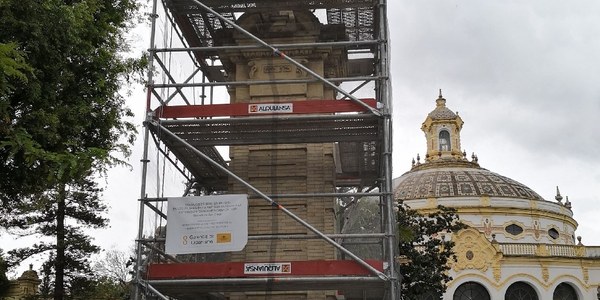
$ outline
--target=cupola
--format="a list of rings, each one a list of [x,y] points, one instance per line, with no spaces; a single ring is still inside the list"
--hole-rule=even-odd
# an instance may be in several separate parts
[[[464,160],[464,156],[461,149],[460,138],[460,132],[464,123],[458,114],[453,112],[446,107],[446,100],[442,95],[441,88],[438,97],[436,100],[436,108],[429,113],[421,128],[426,135],[427,143],[427,153],[425,159],[426,162],[431,162],[439,160]]]

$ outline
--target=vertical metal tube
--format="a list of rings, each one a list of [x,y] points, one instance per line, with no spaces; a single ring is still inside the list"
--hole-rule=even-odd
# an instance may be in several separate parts
[[[398,271],[396,269],[395,257],[397,252],[396,230],[395,202],[393,198],[392,175],[392,118],[392,106],[391,79],[389,71],[390,66],[389,45],[389,36],[387,20],[387,5],[386,0],[380,0],[378,6],[379,34],[378,39],[384,42],[378,45],[379,72],[378,76],[382,78],[379,91],[379,96],[383,105],[383,142],[382,165],[385,179],[382,186],[383,190],[386,210],[386,223],[387,227],[385,231],[388,236],[386,240],[388,269],[389,287],[389,300],[396,300],[400,298]]]
[[[136,252],[136,264],[135,277],[136,285],[134,299],[139,300],[141,296],[140,282],[141,278],[142,250],[143,245],[139,241],[143,238],[144,224],[144,210],[145,202],[140,200],[139,207],[139,219]],[[140,199],[146,198],[146,185],[148,165],[149,131],[147,125],[144,130],[144,144],[142,160],[142,178],[140,190]],[[153,65],[154,53],[149,53],[148,72],[148,80],[145,119],[149,118],[149,114],[151,110],[151,99],[152,95],[151,86],[153,79]],[[157,0],[153,0],[153,5],[151,19],[151,26],[150,49],[155,48],[156,18],[157,20]]]

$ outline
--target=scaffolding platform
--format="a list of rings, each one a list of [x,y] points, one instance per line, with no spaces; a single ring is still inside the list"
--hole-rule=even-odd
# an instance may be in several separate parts
[[[336,143],[336,157],[339,167],[336,173],[336,182],[338,186],[370,186],[375,184],[380,165],[378,142],[382,137],[383,127],[379,117],[365,112],[363,107],[349,100],[312,100],[310,101],[292,101],[295,110],[288,114],[270,114],[266,116],[250,116],[249,109],[254,104],[229,104],[182,106],[161,106],[155,110],[156,122],[149,122],[148,126],[153,134],[165,143],[169,149],[193,175],[197,182],[212,190],[226,190],[227,182],[227,174],[195,155],[182,140],[226,168],[227,164],[214,146],[280,144],[309,143]],[[376,107],[375,99],[362,99],[370,107]],[[175,134],[179,140],[161,133],[165,129]]]
[[[368,298],[375,299],[382,299],[385,281],[373,275],[367,270],[353,261],[331,261],[319,260],[317,261],[294,261],[281,264],[290,269],[284,270],[287,274],[277,274],[249,275],[245,273],[246,264],[242,262],[220,263],[191,263],[169,264],[153,264],[148,266],[147,279],[148,283],[161,292],[175,297],[179,299],[197,299],[199,294],[222,292],[249,291],[295,291],[318,290],[335,290],[349,299],[354,295],[361,297],[368,294]],[[368,263],[380,272],[384,272],[384,261],[367,260]]]
[[[250,295],[293,295],[308,291],[337,291],[338,299],[397,300],[399,278],[395,264],[395,217],[391,186],[391,109],[386,10],[386,0],[161,0],[163,11],[157,12],[157,0],[153,7],[149,59],[153,69],[149,71],[145,126],[146,132],[140,211],[135,299],[226,299],[232,291]],[[286,215],[304,228],[302,232],[270,231],[251,234],[249,240],[320,240],[332,255],[289,256],[290,260],[275,262],[288,265],[285,272],[247,273],[247,265],[256,262],[233,262],[222,259],[180,260],[164,252],[163,226],[168,219],[162,205],[154,205],[168,197],[149,198],[146,188],[149,139],[151,135],[158,150],[176,165],[187,181],[184,196],[220,195],[236,189],[236,183],[247,188],[250,197],[265,200],[264,206],[273,209],[273,216]],[[316,157],[326,157],[327,177],[315,179],[310,189],[295,192],[281,188],[263,192],[232,171],[241,169],[234,154],[231,162],[224,158],[225,149],[241,151],[239,146],[271,145],[276,150],[290,144],[305,144],[297,148],[324,144],[328,151]],[[297,201],[313,198],[332,204],[328,211],[332,221],[336,206],[343,201],[354,203],[362,197],[378,197],[380,218],[375,233],[368,233],[370,240],[360,240],[366,244],[375,244],[378,249],[377,260],[369,260],[354,253],[344,246],[344,241],[363,238],[333,226],[319,229],[300,217],[297,209],[288,209],[272,199],[288,198]],[[309,38],[291,39],[281,34],[269,44],[258,37],[268,23],[286,19],[315,22]],[[240,53],[278,61],[260,77],[236,76],[238,70],[245,70],[247,62],[235,61]],[[180,40],[177,45],[156,46],[157,20],[163,17],[165,26],[161,34],[176,34]],[[146,236],[144,230],[148,218],[145,208],[160,221],[150,227],[155,237]],[[258,110],[259,105],[290,105],[290,110],[271,112]],[[290,92],[267,94],[256,91],[276,85],[288,87]],[[186,58],[185,68],[172,70],[170,62],[176,58]],[[309,65],[305,60],[317,58],[321,65]],[[269,146],[247,147],[258,152]],[[299,85],[306,89],[303,93],[291,88]],[[287,69],[277,69],[281,61],[288,65]],[[307,92],[318,85],[321,92]]]

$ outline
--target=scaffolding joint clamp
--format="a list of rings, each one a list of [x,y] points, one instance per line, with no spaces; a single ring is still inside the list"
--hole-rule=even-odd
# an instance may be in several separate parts
[[[286,55],[283,52],[278,49],[274,48],[273,51],[274,56],[280,57],[282,58]]]

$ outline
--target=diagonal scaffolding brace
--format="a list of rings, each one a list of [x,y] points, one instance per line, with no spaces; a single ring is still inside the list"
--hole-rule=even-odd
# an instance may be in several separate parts
[[[347,255],[372,273],[384,281],[388,281],[388,276],[373,267],[365,261],[329,237],[307,222],[303,220],[295,214],[249,183],[212,159],[194,147],[186,141],[164,127],[157,121],[149,121],[152,125],[159,129],[162,133],[179,142],[212,165],[226,173],[234,179],[248,188],[275,207],[324,240]]]

